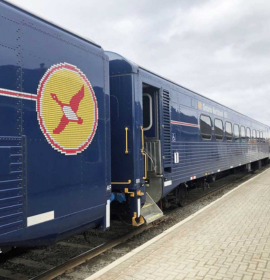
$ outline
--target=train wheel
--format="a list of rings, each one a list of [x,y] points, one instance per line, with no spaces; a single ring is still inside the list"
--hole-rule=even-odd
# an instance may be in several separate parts
[[[178,201],[179,201],[178,203],[180,207],[182,207],[186,205],[187,203],[187,194],[188,196],[187,188],[185,184],[181,184],[179,187],[178,192]]]

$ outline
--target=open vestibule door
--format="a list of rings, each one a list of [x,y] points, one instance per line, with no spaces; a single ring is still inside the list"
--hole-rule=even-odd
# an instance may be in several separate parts
[[[143,83],[143,90],[142,88],[143,96],[143,146],[144,150],[142,152],[145,158],[145,172],[146,194],[146,202],[142,209],[142,214],[147,223],[153,222],[155,220],[160,218],[163,214],[159,207],[155,204],[162,198],[163,178],[161,151],[160,128],[160,108],[159,104],[160,100],[160,89],[147,84]]]

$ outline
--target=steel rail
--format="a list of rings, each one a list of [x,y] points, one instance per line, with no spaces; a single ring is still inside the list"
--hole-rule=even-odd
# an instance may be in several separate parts
[[[141,233],[146,230],[155,226],[155,224],[151,223],[153,224],[143,225],[128,233],[118,237],[106,243],[100,245],[92,249],[85,252],[80,255],[73,258],[64,263],[49,270],[31,279],[34,280],[44,280],[53,279],[76,267],[85,262],[90,260],[104,252],[115,247],[120,244],[125,242],[135,236]]]

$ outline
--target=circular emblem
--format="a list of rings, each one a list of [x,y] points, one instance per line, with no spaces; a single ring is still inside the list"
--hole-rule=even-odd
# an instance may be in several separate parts
[[[66,155],[75,155],[85,150],[89,145],[93,139],[97,128],[98,116],[98,109],[95,94],[89,81],[85,75],[75,66],[65,63],[52,66],[45,74],[41,80],[38,88],[37,99],[37,109],[38,119],[41,129],[49,143],[56,150]]]

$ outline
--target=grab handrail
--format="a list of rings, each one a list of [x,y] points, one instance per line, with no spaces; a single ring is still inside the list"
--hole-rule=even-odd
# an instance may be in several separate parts
[[[141,152],[145,159],[144,169],[146,170],[144,170],[145,176],[144,174],[143,180],[146,180],[147,178],[147,156],[144,150],[144,133],[143,126],[141,126],[142,138],[142,147]]]
[[[125,154],[128,154],[128,127],[125,127],[126,135],[125,134],[126,140],[126,147]]]

